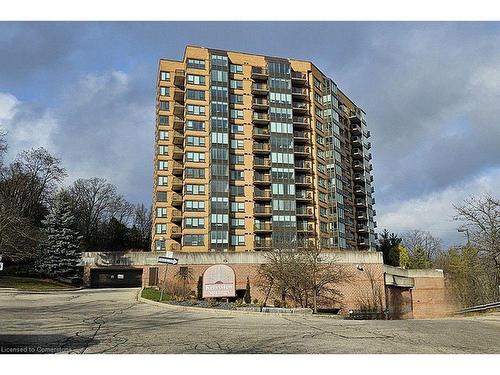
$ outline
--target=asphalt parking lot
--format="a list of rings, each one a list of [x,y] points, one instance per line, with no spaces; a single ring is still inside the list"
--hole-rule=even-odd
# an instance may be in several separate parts
[[[433,320],[378,321],[351,321],[327,317],[261,314],[249,314],[221,311],[192,310],[184,311],[176,307],[150,305],[136,301],[138,289],[104,289],[49,293],[31,293],[0,290],[0,353],[234,353],[500,353],[500,313],[491,314],[474,317]]]

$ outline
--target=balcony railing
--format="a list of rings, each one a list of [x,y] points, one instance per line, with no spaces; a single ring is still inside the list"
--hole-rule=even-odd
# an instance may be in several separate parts
[[[172,164],[172,173],[175,175],[182,175],[183,171],[183,164],[178,161],[173,161]]]
[[[294,131],[293,134],[295,141],[306,141],[310,140],[310,132],[302,131]]]
[[[307,75],[305,73],[299,72],[292,72],[291,75],[292,80],[301,81],[307,81]]]
[[[252,102],[252,108],[257,109],[265,110],[269,107],[269,103],[267,99],[255,98],[254,98]]]
[[[312,163],[309,161],[295,161],[294,165],[296,169],[301,169],[310,170],[312,167]]]
[[[312,200],[313,196],[312,192],[310,191],[297,191],[296,194],[296,199],[307,200]]]
[[[307,112],[308,108],[308,105],[306,103],[302,103],[294,102],[293,103],[292,107],[294,111],[301,112]]]
[[[296,177],[295,183],[298,184],[311,184],[312,182],[312,178],[308,176],[304,176],[306,177]]]
[[[268,114],[258,113],[254,113],[253,116],[253,122],[258,123],[265,123],[269,122],[269,118]]]
[[[174,80],[174,84],[178,86],[184,86],[185,78],[185,71],[181,69],[176,69],[175,71]]]
[[[271,160],[268,158],[254,158],[254,167],[264,167],[269,168],[271,165]]]
[[[181,221],[182,219],[182,211],[175,209],[173,210],[172,211],[172,221]]]
[[[271,197],[271,191],[269,190],[264,190],[256,189],[254,192],[254,198],[259,199],[270,199]]]
[[[256,222],[254,225],[254,231],[271,231],[272,229],[272,223],[270,222]]]
[[[297,215],[308,216],[312,216],[313,214],[313,208],[311,207],[299,207],[296,209],[296,213]]]
[[[314,225],[311,223],[297,222],[297,230],[301,232],[307,231],[305,232],[310,232],[314,231]]]
[[[263,80],[267,79],[268,75],[268,73],[267,69],[260,67],[252,67],[252,70],[251,75],[253,79],[258,80]]]
[[[298,125],[305,126],[309,124],[309,118],[305,117],[297,116],[293,116],[293,121],[294,125]]]
[[[268,239],[270,240],[255,240],[254,244],[255,248],[260,248],[258,249],[267,248],[272,248],[272,240]]]
[[[254,175],[254,182],[257,183],[270,183],[271,181],[270,174],[256,173]]]
[[[257,138],[260,137],[264,138],[268,138],[270,136],[270,132],[268,128],[264,128],[254,127],[253,130],[253,136]]]
[[[253,151],[258,152],[270,152],[270,145],[266,143],[258,143],[254,142],[253,145]]]
[[[307,90],[304,88],[293,87],[292,90],[292,95],[299,97],[303,97],[307,96]]]
[[[267,84],[255,83],[253,83],[252,86],[252,92],[253,94],[262,95],[267,95],[269,88]]]
[[[254,209],[254,213],[257,214],[272,214],[272,207],[270,206],[255,206]]]

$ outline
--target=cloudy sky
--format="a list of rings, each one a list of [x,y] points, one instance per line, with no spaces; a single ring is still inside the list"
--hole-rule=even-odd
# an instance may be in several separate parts
[[[13,158],[21,149],[43,146],[62,159],[69,173],[68,184],[78,177],[101,176],[116,184],[129,201],[150,203],[152,183],[155,81],[159,58],[181,59],[186,44],[311,60],[366,111],[371,130],[378,229],[386,228],[399,233],[412,229],[429,230],[450,244],[464,241],[452,220],[454,204],[472,193],[488,192],[499,195],[500,179],[500,23],[453,23],[255,22],[233,23],[224,22],[98,23],[24,23],[0,22],[0,126],[8,131],[9,158]]]

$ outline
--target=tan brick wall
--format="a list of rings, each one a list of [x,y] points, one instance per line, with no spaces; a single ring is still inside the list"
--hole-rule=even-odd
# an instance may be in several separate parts
[[[415,278],[415,289],[412,291],[413,295],[413,314],[415,319],[430,318],[436,318],[448,316],[457,309],[453,302],[449,292],[445,285],[444,278]]]

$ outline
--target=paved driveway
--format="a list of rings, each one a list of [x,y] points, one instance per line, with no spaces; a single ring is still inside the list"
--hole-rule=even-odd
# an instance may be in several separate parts
[[[175,307],[162,307],[136,302],[137,289],[105,289],[37,294],[0,291],[0,352],[50,353],[54,352],[77,353],[500,353],[500,314],[491,314],[476,318],[459,318],[443,320],[369,321],[349,321],[326,317],[314,317],[243,314],[220,311],[182,311]]]

